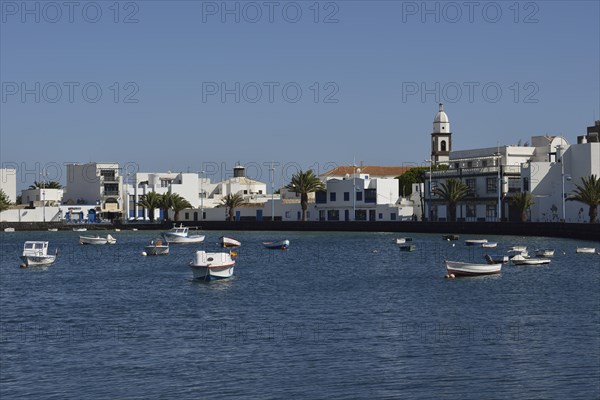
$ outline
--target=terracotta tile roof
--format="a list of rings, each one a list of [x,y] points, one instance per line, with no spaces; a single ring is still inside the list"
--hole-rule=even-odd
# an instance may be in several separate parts
[[[415,167],[412,166],[364,166],[360,167],[346,166],[339,166],[331,170],[320,175],[321,177],[325,177],[344,176],[347,174],[352,175],[355,169],[361,168],[361,174],[367,174],[373,177],[396,177],[401,175],[407,171]]]

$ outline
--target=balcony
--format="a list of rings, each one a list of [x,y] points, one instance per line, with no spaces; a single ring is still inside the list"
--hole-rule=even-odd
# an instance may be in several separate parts
[[[433,179],[440,178],[448,178],[464,176],[481,175],[498,175],[498,166],[488,166],[486,167],[476,167],[452,169],[432,171],[432,175]],[[517,165],[502,165],[502,175],[520,175],[521,171],[521,167]],[[428,171],[426,171],[426,175],[428,175]]]

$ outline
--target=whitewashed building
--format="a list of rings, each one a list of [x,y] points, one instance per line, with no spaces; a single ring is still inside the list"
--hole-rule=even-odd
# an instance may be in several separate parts
[[[118,163],[99,163],[94,162],[83,164],[67,164],[67,183],[65,192],[63,196],[63,202],[69,204],[95,204],[98,214],[105,219],[111,219],[120,218],[124,210],[125,198],[123,187],[123,182]]]
[[[63,189],[45,188],[37,188],[35,189],[25,189],[21,191],[21,204],[37,206],[57,206],[61,204],[63,197],[64,191]]]

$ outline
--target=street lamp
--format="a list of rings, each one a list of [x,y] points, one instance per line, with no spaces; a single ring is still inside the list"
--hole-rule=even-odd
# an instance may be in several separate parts
[[[274,171],[273,162],[271,162],[271,166],[269,170],[270,171],[271,191],[271,221],[274,222]]]
[[[497,152],[499,153],[494,153],[494,156],[496,156],[497,162],[497,195],[498,197],[497,202],[497,221],[501,221],[501,193],[502,189],[501,168],[501,153]]]
[[[571,176],[565,175],[563,158],[564,160],[564,154],[563,150],[566,148],[562,144],[555,147],[560,150],[560,160],[559,160],[561,167],[561,180],[562,188],[561,192],[562,198],[562,222],[566,222],[566,206],[565,202],[566,200],[565,183],[565,179],[571,180]]]
[[[432,166],[433,160],[431,159],[427,159],[423,161],[430,163],[429,164],[429,168],[428,197],[428,214],[427,220],[431,222],[432,214],[432,206],[431,202],[432,192],[431,194],[432,186]]]
[[[200,177],[201,175],[200,184],[200,192],[201,210],[201,214],[200,219],[203,220],[204,213],[203,208],[204,208],[203,205],[204,194],[203,189],[203,182],[205,171],[200,171]]]
[[[43,207],[43,220],[44,224],[46,222],[45,213],[45,180],[47,176],[47,174],[43,172],[40,172],[40,175],[42,183],[42,191],[41,191]]]

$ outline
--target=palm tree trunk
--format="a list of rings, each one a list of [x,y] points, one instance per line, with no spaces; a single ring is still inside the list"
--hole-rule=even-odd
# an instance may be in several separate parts
[[[527,222],[527,212],[526,210],[522,210],[520,216],[521,223],[522,222]]]
[[[304,223],[307,219],[306,213],[308,206],[308,195],[303,193],[301,196],[301,202],[302,216],[302,220]]]
[[[151,222],[154,222],[155,220],[155,210],[153,209],[149,209],[149,217]]]
[[[590,224],[591,223],[596,223],[597,217],[597,205],[591,205],[589,209]]]
[[[455,222],[456,220],[456,204],[454,203],[449,203],[448,207],[449,209],[449,218],[451,222]]]

